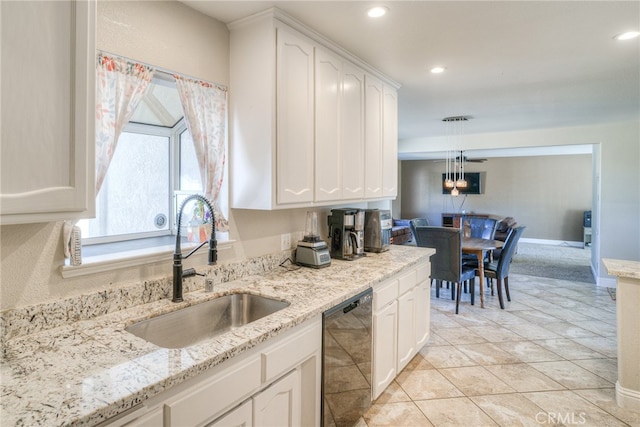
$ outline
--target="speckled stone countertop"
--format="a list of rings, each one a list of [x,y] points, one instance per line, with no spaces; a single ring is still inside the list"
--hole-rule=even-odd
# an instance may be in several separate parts
[[[620,277],[624,277],[634,279],[640,279],[640,262],[636,261],[621,260],[613,259],[602,259],[603,263],[607,269],[608,274]]]
[[[94,425],[125,411],[164,391],[313,317],[410,266],[427,261],[434,250],[407,246],[392,246],[391,250],[380,254],[368,253],[366,257],[351,262],[332,260],[331,266],[318,270],[306,268],[290,269],[279,267],[262,275],[253,275],[216,285],[213,294],[197,290],[184,294],[185,302],[176,304],[164,299],[112,312],[89,319],[63,324],[54,328],[8,338],[4,341],[3,358],[0,366],[1,384],[1,425]],[[235,330],[182,349],[166,349],[158,347],[125,331],[126,326],[140,320],[233,292],[247,292],[277,298],[291,303],[289,307]],[[32,313],[32,320],[39,313]]]

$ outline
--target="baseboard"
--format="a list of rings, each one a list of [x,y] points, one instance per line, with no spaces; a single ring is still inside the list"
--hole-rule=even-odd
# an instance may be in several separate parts
[[[616,381],[616,387],[615,385],[616,395],[616,401],[619,407],[633,411],[640,412],[640,392],[638,391],[625,388],[620,385],[619,381]]]
[[[593,276],[596,277],[596,282],[597,286],[607,287],[612,288],[617,288],[617,279],[613,277],[599,277]]]
[[[583,241],[569,241],[549,240],[545,239],[523,238],[519,239],[521,242],[539,244],[559,246],[567,246],[572,247],[583,248]]]

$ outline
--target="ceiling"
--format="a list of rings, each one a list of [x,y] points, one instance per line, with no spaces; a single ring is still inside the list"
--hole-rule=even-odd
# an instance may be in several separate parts
[[[337,43],[399,83],[399,139],[409,139],[441,136],[446,132],[441,119],[450,116],[463,115],[472,116],[466,126],[465,133],[481,133],[572,126],[640,118],[640,42],[638,38],[624,42],[613,40],[615,34],[640,28],[640,1],[448,1],[220,1],[184,0],[188,6],[226,23],[275,6]],[[366,16],[366,9],[383,3],[389,10],[384,17],[373,20]],[[447,67],[443,74],[431,74],[430,69],[437,65]]]

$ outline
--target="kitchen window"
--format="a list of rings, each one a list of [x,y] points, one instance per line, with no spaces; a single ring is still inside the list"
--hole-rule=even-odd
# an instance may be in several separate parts
[[[176,208],[175,191],[203,192],[195,151],[191,137],[182,118],[175,127],[171,128],[139,123],[129,123],[121,134],[108,171],[96,200],[96,218],[80,221],[85,253],[109,251],[109,247],[95,248],[85,248],[90,245],[166,236],[170,236],[175,232],[173,228]],[[145,243],[152,246],[168,239],[154,239]],[[145,242],[136,242],[138,247]]]
[[[180,96],[175,78],[181,77],[156,70],[154,75],[130,119],[120,134],[96,198],[96,218],[78,222],[81,230],[83,258],[100,255],[119,254],[128,251],[149,248],[167,247],[175,242],[176,213],[185,194],[205,193],[195,145],[188,128]],[[228,212],[226,171],[225,171],[217,201],[220,211],[226,217]],[[228,240],[228,234],[217,232],[219,240]],[[199,84],[210,86],[207,82]]]

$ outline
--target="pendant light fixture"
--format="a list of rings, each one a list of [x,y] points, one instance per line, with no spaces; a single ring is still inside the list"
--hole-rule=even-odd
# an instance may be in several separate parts
[[[464,123],[469,120],[469,116],[453,116],[442,119],[445,124],[447,149],[446,154],[445,179],[444,187],[451,190],[451,196],[459,196],[459,189],[463,189],[467,187],[467,183],[464,172],[465,166],[465,159],[461,145],[461,140],[464,134]]]

